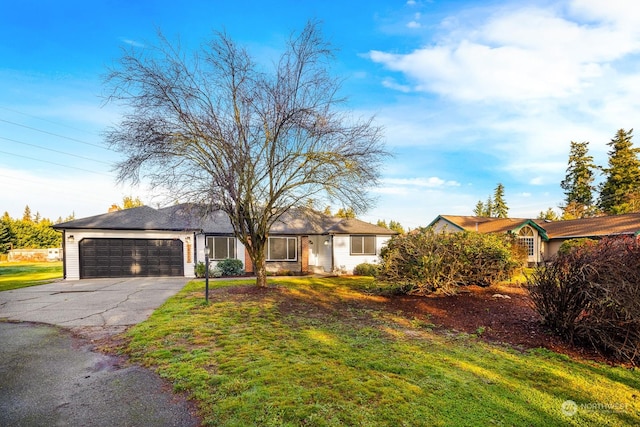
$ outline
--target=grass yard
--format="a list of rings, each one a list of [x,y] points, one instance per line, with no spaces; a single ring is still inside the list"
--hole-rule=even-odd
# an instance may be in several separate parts
[[[129,330],[124,341],[115,349],[129,354],[134,361],[153,368],[172,382],[176,391],[185,391],[197,402],[204,426],[262,426],[456,426],[489,425],[564,426],[568,425],[603,426],[640,425],[640,373],[636,370],[577,360],[542,349],[519,351],[508,346],[488,343],[471,334],[435,330],[428,320],[411,318],[399,311],[388,311],[385,298],[365,293],[371,278],[271,279],[269,288],[262,289],[236,281],[213,282],[208,306],[204,301],[204,282],[191,281],[181,293],[170,299],[145,322]]]
[[[57,280],[62,279],[63,275],[62,261],[58,262],[6,262],[0,263],[0,291],[8,290],[44,284]]]

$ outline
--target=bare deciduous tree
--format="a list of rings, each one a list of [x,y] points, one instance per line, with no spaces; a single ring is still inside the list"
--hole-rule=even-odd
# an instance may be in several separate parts
[[[309,22],[301,33],[292,35],[278,61],[267,71],[225,33],[216,33],[212,41],[190,56],[177,44],[173,44],[161,35],[159,45],[151,48],[127,50],[106,78],[110,101],[122,103],[127,109],[122,121],[106,133],[106,142],[125,155],[117,167],[119,181],[137,181],[144,177],[156,188],[168,189],[178,199],[205,205],[212,209],[220,209],[229,215],[236,235],[245,246],[255,268],[258,285],[266,286],[266,245],[270,226],[292,207],[305,205],[310,198],[318,201],[337,200],[362,212],[372,203],[365,190],[377,182],[382,161],[388,156],[382,141],[382,131],[371,118],[354,120],[343,108],[344,99],[339,96],[340,81],[330,74],[329,64],[333,57],[333,48],[323,40],[318,23]]]

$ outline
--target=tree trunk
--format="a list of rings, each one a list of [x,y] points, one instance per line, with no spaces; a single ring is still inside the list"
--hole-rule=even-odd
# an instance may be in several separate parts
[[[252,260],[254,267],[254,271],[256,275],[256,285],[260,287],[267,287],[267,281],[266,261],[265,250],[256,250],[256,248],[253,248],[255,252],[253,254],[249,254]]]
[[[267,276],[266,267],[263,260],[263,262],[259,265],[255,266],[256,280],[256,285],[260,287],[267,287]]]

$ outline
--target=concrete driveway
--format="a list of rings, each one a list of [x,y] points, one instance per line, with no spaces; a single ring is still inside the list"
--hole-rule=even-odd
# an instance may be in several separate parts
[[[73,281],[62,281],[45,285],[0,292],[0,319],[32,323],[16,323],[0,322],[0,426],[119,426],[144,427],[152,425],[165,426],[198,426],[200,421],[193,414],[193,406],[182,397],[172,393],[171,386],[150,370],[126,363],[124,359],[96,352],[89,340],[106,338],[144,320],[168,298],[178,292],[188,281],[184,278],[137,278],[133,279],[104,279]],[[36,323],[56,325],[72,331],[74,335],[55,327]]]
[[[91,339],[98,339],[121,332],[127,328],[143,321],[167,299],[183,288],[189,279],[181,278],[139,278],[93,279],[74,281],[61,281],[49,284],[0,292],[0,319],[45,323],[60,326]]]

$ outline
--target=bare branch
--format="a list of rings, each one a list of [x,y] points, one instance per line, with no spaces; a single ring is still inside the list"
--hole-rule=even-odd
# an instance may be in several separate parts
[[[106,141],[125,156],[117,166],[119,181],[148,179],[154,187],[167,189],[179,199],[220,207],[230,216],[236,235],[246,246],[257,268],[264,267],[264,247],[270,226],[287,210],[307,203],[309,198],[341,201],[363,212],[373,202],[364,189],[377,183],[382,162],[388,155],[383,143],[382,129],[374,124],[373,119],[353,120],[341,109],[344,99],[339,96],[340,81],[331,75],[329,67],[334,50],[323,38],[317,22],[309,22],[300,34],[293,34],[272,72],[266,72],[239,46],[224,33],[215,33],[213,39],[192,55],[186,55],[179,43],[172,44],[160,34],[158,46],[143,50],[130,49],[124,52],[118,67],[111,70],[105,81],[111,89],[109,101],[123,103],[127,111],[120,124],[106,133]]]

